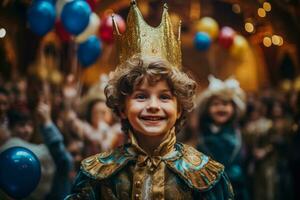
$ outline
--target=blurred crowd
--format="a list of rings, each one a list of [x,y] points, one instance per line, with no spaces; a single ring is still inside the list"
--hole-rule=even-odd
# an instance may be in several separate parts
[[[97,153],[110,150],[127,142],[127,137],[121,131],[120,122],[106,106],[103,90],[106,78],[102,77],[100,83],[90,88],[81,88],[73,75],[68,75],[62,85],[52,85],[46,82],[38,82],[27,79],[19,79],[13,82],[0,81],[0,153],[11,146],[23,146],[33,151],[40,159],[42,170],[42,175],[40,183],[29,199],[62,199],[69,192],[80,165],[82,159]],[[300,184],[300,145],[300,91],[280,91],[273,88],[266,88],[256,92],[247,92],[246,114],[237,121],[241,138],[239,161],[245,176],[243,183],[247,191],[248,199],[275,199],[300,199],[298,188]],[[178,135],[178,140],[198,148],[201,143],[202,134],[199,130],[199,116],[197,108],[189,117],[185,130]],[[0,194],[1,198],[6,194]]]

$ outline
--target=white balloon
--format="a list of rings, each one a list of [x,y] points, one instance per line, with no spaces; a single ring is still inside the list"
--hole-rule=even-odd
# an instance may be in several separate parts
[[[91,35],[96,35],[98,31],[100,24],[100,20],[97,14],[93,12],[90,16],[89,21],[89,23],[86,29],[80,34],[76,37],[75,36],[75,40],[77,43],[81,43],[85,41]]]
[[[58,20],[59,18],[60,20],[61,15],[64,5],[74,0],[57,0],[56,5],[56,10],[57,16],[56,14]]]

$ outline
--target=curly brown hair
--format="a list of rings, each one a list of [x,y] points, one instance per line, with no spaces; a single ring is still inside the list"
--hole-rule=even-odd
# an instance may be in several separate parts
[[[126,96],[131,95],[135,88],[141,84],[146,77],[149,84],[153,85],[161,80],[166,80],[169,87],[173,95],[177,98],[181,112],[181,117],[176,121],[175,128],[177,134],[180,131],[184,125],[188,113],[194,109],[195,105],[195,96],[197,83],[185,73],[174,67],[169,63],[161,58],[136,55],[130,59],[118,66],[115,71],[110,73],[110,79],[105,89],[106,101],[107,106],[112,109],[115,114],[120,117],[120,111],[124,110]],[[121,119],[122,129],[126,134],[131,127],[129,121]]]

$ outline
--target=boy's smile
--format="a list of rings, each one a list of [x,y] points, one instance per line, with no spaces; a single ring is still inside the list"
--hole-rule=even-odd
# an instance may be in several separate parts
[[[164,80],[159,81],[153,85],[148,83],[148,80],[145,78],[141,84],[135,88],[132,94],[126,97],[125,106],[122,118],[127,118],[132,127],[134,132],[140,134],[147,136],[161,136],[168,132],[175,124],[176,120],[180,117],[180,112],[178,112],[178,103],[176,97],[172,93],[166,81]]]

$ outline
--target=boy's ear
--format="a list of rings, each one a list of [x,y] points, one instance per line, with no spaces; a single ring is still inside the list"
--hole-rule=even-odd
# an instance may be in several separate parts
[[[179,103],[178,105],[177,114],[177,120],[181,117],[182,111],[182,107]]]
[[[127,119],[127,116],[124,108],[120,108],[119,111],[121,119]]]

